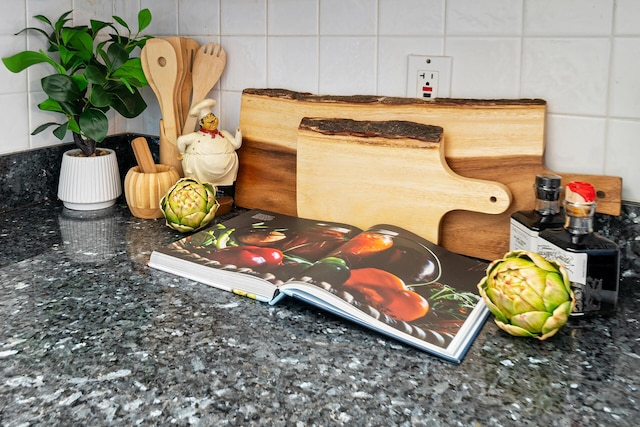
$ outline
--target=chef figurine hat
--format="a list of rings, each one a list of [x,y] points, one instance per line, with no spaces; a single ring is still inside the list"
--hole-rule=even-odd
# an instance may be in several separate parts
[[[215,105],[216,101],[212,99],[204,99],[193,106],[189,111],[190,116],[198,117],[198,122],[202,127],[202,119],[209,115],[215,116],[212,109]]]

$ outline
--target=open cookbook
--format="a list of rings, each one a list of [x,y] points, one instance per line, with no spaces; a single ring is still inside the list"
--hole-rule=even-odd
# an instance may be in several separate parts
[[[453,362],[460,363],[489,314],[477,291],[477,284],[484,275],[488,263],[453,253],[414,234],[392,225],[377,225],[364,230],[345,224],[304,219],[260,210],[251,210],[188,236],[152,253],[149,263],[151,267],[274,305],[287,296],[299,299],[383,334]]]

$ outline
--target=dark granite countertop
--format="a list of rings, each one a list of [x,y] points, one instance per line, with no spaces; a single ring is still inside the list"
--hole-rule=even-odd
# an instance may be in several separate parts
[[[0,424],[4,426],[56,425],[244,425],[506,426],[517,425],[578,426],[635,425],[640,417],[640,284],[637,278],[622,279],[619,308],[615,317],[573,321],[546,342],[512,337],[501,331],[489,319],[461,365],[449,363],[290,299],[274,307],[148,268],[145,264],[152,250],[181,237],[158,220],[142,220],[132,217],[124,204],[92,213],[73,213],[54,201],[4,213],[1,219],[0,302]]]

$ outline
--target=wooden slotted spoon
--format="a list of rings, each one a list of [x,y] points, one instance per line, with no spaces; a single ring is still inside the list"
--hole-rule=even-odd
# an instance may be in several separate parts
[[[201,46],[195,54],[192,72],[192,78],[193,86],[190,110],[196,104],[204,99],[207,94],[211,91],[220,78],[226,64],[226,54],[219,44],[209,43],[206,45]],[[197,117],[188,115],[183,128],[183,134],[187,134],[195,131],[197,121]]]

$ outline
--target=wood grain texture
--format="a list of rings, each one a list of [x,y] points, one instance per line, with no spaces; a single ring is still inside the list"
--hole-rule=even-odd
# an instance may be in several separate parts
[[[349,223],[364,229],[377,224],[392,222],[437,244],[440,240],[440,221],[445,214],[461,207],[473,211],[493,214],[504,212],[510,206],[511,196],[506,186],[496,182],[461,177],[451,170],[444,158],[443,128],[403,121],[356,121],[348,119],[317,119],[303,118],[298,132],[297,145],[297,214],[302,217]],[[392,203],[386,203],[383,195],[393,194],[393,200],[410,202],[401,208]]]
[[[546,101],[537,99],[509,100],[472,100],[440,98],[428,101],[418,99],[369,96],[320,96],[278,89],[246,89],[241,97],[240,126],[243,133],[243,145],[239,152],[240,165],[235,194],[236,205],[249,208],[262,208],[296,216],[296,162],[298,126],[303,118],[347,118],[364,121],[401,120],[442,127],[444,131],[446,161],[454,172],[464,177],[500,182],[508,187],[513,197],[510,206],[504,214],[490,215],[465,211],[454,211],[446,214],[441,224],[441,245],[456,252],[484,259],[500,258],[508,249],[509,235],[509,217],[514,211],[530,209],[534,206],[533,184],[537,173],[547,171],[543,164]],[[621,202],[621,178],[596,175],[567,174],[556,172],[563,176],[563,182],[575,179],[590,181],[599,193],[597,209],[600,213],[619,215]],[[402,209],[404,201],[398,200],[398,209]]]

